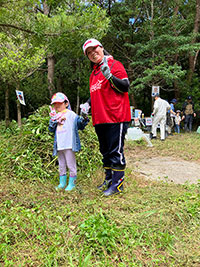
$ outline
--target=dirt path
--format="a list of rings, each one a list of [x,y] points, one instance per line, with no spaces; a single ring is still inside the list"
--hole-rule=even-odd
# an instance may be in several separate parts
[[[147,179],[160,180],[168,182],[172,182],[176,184],[183,184],[187,182],[190,184],[195,184],[200,182],[200,164],[197,162],[193,162],[175,158],[170,156],[164,157],[158,156],[154,154],[150,158],[148,152],[142,151],[136,151],[135,153],[131,153],[129,150],[126,154],[127,167],[132,169],[140,175]]]

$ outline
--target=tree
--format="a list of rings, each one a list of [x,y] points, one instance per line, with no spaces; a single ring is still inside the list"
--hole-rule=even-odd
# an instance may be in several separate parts
[[[79,0],[74,1],[70,0],[66,1],[60,0],[49,0],[35,1],[27,0],[29,1],[19,0],[16,6],[14,1],[4,4],[2,15],[0,18],[0,27],[5,31],[15,29],[22,31],[25,34],[31,36],[33,42],[39,42],[48,45],[47,61],[48,71],[49,94],[52,95],[54,88],[54,72],[56,56],[57,53],[66,50],[80,50],[80,44],[90,35],[101,37],[107,30],[109,19],[105,17],[105,12],[96,6],[91,6],[88,1],[86,2]],[[13,21],[13,14],[17,13],[16,17]],[[5,13],[8,18],[9,24],[5,17]]]
[[[40,65],[44,62],[45,58],[45,51],[44,47],[33,47],[27,40],[20,42],[14,42],[8,37],[3,32],[0,36],[1,43],[0,48],[0,56],[1,54],[0,63],[0,72],[1,78],[5,84],[7,84],[6,96],[5,101],[6,101],[5,105],[6,123],[8,127],[8,116],[9,112],[8,110],[9,104],[8,106],[9,96],[9,86],[14,86],[18,91],[20,88],[20,83],[29,76],[37,70]],[[17,101],[18,113],[18,122],[19,128],[21,125],[21,114],[20,105]]]
[[[91,36],[91,35],[97,38],[101,38],[107,31],[109,20],[106,16],[105,11],[102,10],[97,6],[90,5],[90,1],[85,2],[81,0],[72,1],[56,0],[35,1],[31,0],[23,1],[25,0],[12,1],[0,1],[0,29],[7,35],[14,39],[18,38],[19,43],[23,40],[29,40],[33,47],[38,47],[42,45],[46,47],[46,53],[48,73],[47,75],[48,81],[49,95],[51,96],[53,92],[56,88],[55,81],[59,79],[54,74],[56,64],[60,55],[67,53],[69,62],[65,61],[65,65],[70,69],[70,62],[76,62],[77,66],[75,69],[78,70],[78,64],[83,61],[82,58],[82,51],[81,46],[85,39]],[[82,91],[82,90],[76,81],[76,88],[73,89],[77,91]],[[60,70],[56,70],[56,74],[60,72]],[[78,75],[76,80],[79,80]]]
[[[134,99],[143,107],[145,103],[149,106],[150,95],[152,85],[160,85],[161,91],[165,98],[174,97],[174,85],[182,89],[184,85],[183,83],[187,78],[186,73],[188,69],[188,64],[189,54],[197,55],[200,45],[198,42],[198,38],[194,39],[195,34],[191,33],[194,22],[195,4],[195,0],[187,1],[181,0],[173,1],[143,0],[145,1],[138,0],[134,1],[128,0],[113,3],[111,10],[111,26],[108,34],[104,39],[109,43],[110,51],[125,64],[131,83],[131,94],[134,94]],[[174,10],[178,7],[178,11]]]
[[[191,45],[194,46],[197,41],[197,37],[199,32],[200,14],[200,0],[196,0],[196,8],[194,26],[193,30],[194,36],[191,41]],[[199,53],[199,49],[196,50],[196,49],[189,53],[189,70],[188,81],[190,85],[191,83],[192,77],[194,72],[197,60],[198,55]]]

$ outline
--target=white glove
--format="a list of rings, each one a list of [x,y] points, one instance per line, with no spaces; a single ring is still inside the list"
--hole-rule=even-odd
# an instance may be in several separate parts
[[[88,114],[90,107],[89,103],[87,102],[85,103],[80,105],[81,113],[82,114],[88,115]]]
[[[107,80],[109,80],[112,76],[111,71],[110,73],[110,69],[107,62],[107,58],[105,56],[103,59],[103,64],[101,65],[101,69],[102,73]]]

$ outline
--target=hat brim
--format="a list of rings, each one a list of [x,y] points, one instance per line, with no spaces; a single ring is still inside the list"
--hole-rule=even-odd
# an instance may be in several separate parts
[[[51,101],[51,104],[60,103],[62,103],[66,101],[64,100],[57,100],[55,101]]]
[[[87,49],[91,47],[95,47],[95,48],[99,46],[101,47],[103,47],[98,44],[96,45],[88,45],[86,49],[85,47],[85,54],[87,57]]]

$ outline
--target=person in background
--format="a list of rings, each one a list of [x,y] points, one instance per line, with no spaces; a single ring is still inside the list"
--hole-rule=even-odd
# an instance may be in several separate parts
[[[196,113],[194,111],[194,104],[192,100],[192,96],[188,96],[186,101],[184,103],[182,108],[183,114],[182,120],[186,120],[184,122],[184,131],[187,132],[187,131],[191,132],[192,130],[192,128],[193,118],[196,117]]]
[[[103,157],[103,166],[105,170],[105,178],[102,184],[98,188],[105,191],[103,191],[104,196],[109,196],[113,194],[120,193],[123,189],[124,175],[126,164],[124,153],[124,140],[131,118],[128,92],[129,86],[129,82],[127,74],[122,64],[116,60],[106,51],[101,43],[93,38],[87,40],[83,45],[83,52],[91,62],[92,72],[90,76],[90,98],[86,103],[81,105],[81,112],[88,112],[91,104],[92,121],[100,144],[100,151]]]
[[[51,108],[49,126],[49,131],[55,133],[54,142],[53,156],[58,154],[59,172],[60,182],[56,189],[64,189],[64,187],[66,191],[71,191],[75,186],[76,181],[77,177],[77,168],[76,163],[75,152],[77,152],[81,149],[80,138],[79,140],[78,129],[83,130],[88,123],[89,119],[80,117],[75,113],[71,110],[68,98],[63,93],[59,92],[52,96],[51,103],[54,107],[54,109]],[[69,182],[67,186],[67,167],[69,170]]]
[[[167,114],[167,118],[168,132],[169,135],[173,135],[172,132],[173,128],[175,124],[175,120],[174,122],[176,114],[175,110],[175,106],[177,102],[177,101],[175,98],[171,100],[170,103],[171,108],[172,109],[168,110]]]
[[[182,120],[181,117],[181,111],[179,110],[176,111],[175,122],[175,132],[179,134],[180,132],[180,125]]]
[[[157,127],[159,123],[160,125],[160,137],[161,141],[164,141],[165,139],[165,131],[167,111],[170,110],[171,110],[171,106],[169,104],[166,100],[160,98],[159,94],[157,92],[154,97],[155,100],[153,110],[152,116],[153,116],[152,130],[150,134],[150,139],[156,139],[157,137]],[[173,112],[172,110],[171,112]]]

